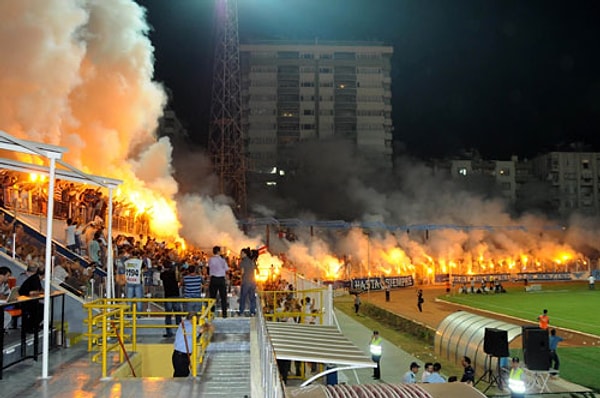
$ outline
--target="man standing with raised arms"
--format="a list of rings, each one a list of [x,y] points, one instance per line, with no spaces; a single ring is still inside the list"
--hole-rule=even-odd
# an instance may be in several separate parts
[[[246,300],[247,298],[249,300],[250,308],[250,315],[253,316],[256,314],[256,286],[255,275],[256,263],[251,257],[251,252],[250,248],[245,248],[241,250],[241,257],[240,268],[242,272],[242,279],[240,299],[240,304],[238,313],[239,317],[244,315]]]

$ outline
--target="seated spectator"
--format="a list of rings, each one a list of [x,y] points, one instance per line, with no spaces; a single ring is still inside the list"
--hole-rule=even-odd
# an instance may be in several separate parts
[[[87,282],[91,279],[83,272],[81,265],[77,262],[73,262],[69,264],[70,271],[69,275],[65,280],[65,284],[66,284],[78,290],[83,292],[87,286]]]
[[[2,300],[6,300],[10,294],[11,289],[10,288],[8,284],[8,279],[11,277],[12,273],[11,269],[5,266],[1,266],[3,267],[0,267],[0,299]]]
[[[471,365],[471,359],[467,356],[463,356],[461,363],[464,369],[464,372],[460,381],[468,384],[473,385],[475,381],[474,378],[475,378],[475,374],[474,370]]]
[[[32,301],[34,302],[26,302],[21,304],[22,314],[22,326],[26,333],[34,333],[42,320],[43,314],[43,303]],[[29,266],[26,272],[27,278],[23,283],[19,289],[19,295],[33,297],[38,296],[43,293],[40,276],[43,276],[43,271],[34,266]]]
[[[35,296],[41,294],[43,291],[40,276],[44,274],[38,271],[41,271],[35,266],[28,266],[26,273],[27,278],[25,280],[22,284],[19,289],[19,295],[24,296]]]
[[[59,257],[55,257],[55,263],[52,274],[53,281],[58,284],[65,282],[65,280],[69,277],[70,273],[70,269],[68,269],[68,265],[67,264],[64,268],[61,264],[61,261]]]
[[[5,220],[5,216],[4,212],[0,212],[0,243],[3,247],[7,242],[9,238],[12,234],[16,219],[16,215],[10,223]]]
[[[0,300],[7,300],[10,294],[11,289],[8,284],[8,280],[12,274],[11,269],[3,265],[0,269]],[[11,315],[6,311],[4,311],[4,328],[6,329],[10,328],[11,320]]]

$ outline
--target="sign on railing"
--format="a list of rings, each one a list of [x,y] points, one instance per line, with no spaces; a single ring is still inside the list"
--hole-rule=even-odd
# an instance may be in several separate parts
[[[384,290],[388,286],[392,288],[409,287],[414,285],[414,280],[411,274],[407,276],[399,276],[385,277],[359,278],[351,280],[351,290],[356,291],[373,291]]]

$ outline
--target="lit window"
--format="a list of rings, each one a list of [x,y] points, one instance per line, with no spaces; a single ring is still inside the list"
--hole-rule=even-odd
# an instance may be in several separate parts
[[[467,168],[463,167],[459,167],[461,168],[458,168],[458,174],[464,176],[468,175],[467,174]]]

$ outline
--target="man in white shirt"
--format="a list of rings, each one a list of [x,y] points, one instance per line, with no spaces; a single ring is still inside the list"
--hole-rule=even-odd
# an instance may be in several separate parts
[[[208,264],[210,280],[209,285],[209,293],[211,298],[216,298],[218,292],[221,303],[222,317],[227,318],[227,308],[228,304],[227,299],[227,295],[226,274],[229,269],[227,262],[221,256],[221,248],[218,246],[213,246],[213,256],[209,259]],[[213,306],[213,311],[215,310],[215,306]]]
[[[75,238],[76,233],[77,223],[75,222],[70,218],[68,218],[66,222],[67,226],[65,229],[65,240],[66,246],[70,251],[75,252],[77,248],[76,241],[76,236]]]
[[[127,258],[124,262],[126,285],[126,294],[127,298],[144,298],[143,291],[143,262],[140,256],[140,252],[136,249],[134,249],[131,257]],[[136,307],[138,314],[142,311],[142,302],[138,302]]]
[[[65,281],[70,275],[70,273],[61,265],[60,261],[56,256],[52,275],[53,279],[54,282],[58,284],[65,282]]]
[[[429,362],[425,363],[423,372],[422,373],[421,382],[426,382],[427,378],[433,373],[433,363]]]

